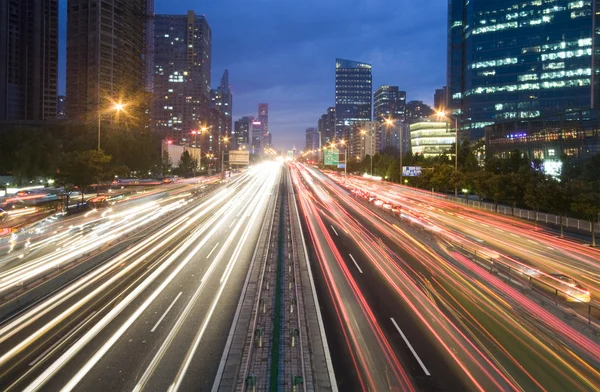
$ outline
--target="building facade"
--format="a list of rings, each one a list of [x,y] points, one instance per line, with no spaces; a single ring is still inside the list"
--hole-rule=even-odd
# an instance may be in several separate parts
[[[434,110],[430,106],[426,104],[421,101],[413,100],[415,101],[409,101],[406,105],[406,122],[411,123],[421,122],[434,114]]]
[[[69,98],[66,105],[70,120],[87,122],[95,120],[100,114],[103,121],[110,121],[104,114],[113,102],[127,102],[131,120],[144,121],[150,103],[146,93],[147,85],[146,56],[149,0],[130,0],[126,1],[112,0],[69,0],[67,6],[67,49],[66,94]]]
[[[439,111],[445,111],[448,105],[447,102],[447,86],[444,86],[444,87],[440,89],[436,89],[434,95],[434,105],[433,109]]]
[[[269,126],[269,107],[267,103],[258,103],[258,121],[261,123],[262,133],[261,145],[263,149],[268,146],[271,146],[272,141],[271,138],[271,134]]]
[[[211,90],[211,107],[219,111],[224,114],[227,120],[224,130],[223,136],[231,135],[232,127],[232,113],[233,97],[230,89],[229,80],[229,71],[226,69],[221,79],[220,86],[216,89]]]
[[[335,96],[335,114],[336,118],[335,131],[335,137],[338,139],[348,139],[350,136],[350,130],[354,124],[372,120],[372,66],[369,64],[337,58],[336,63]]]
[[[306,129],[305,134],[305,146],[304,151],[314,151],[319,149],[319,134],[317,128],[311,127]]]
[[[65,110],[66,104],[66,97],[63,95],[59,95],[57,98],[57,114],[56,118],[58,119],[62,119],[63,120],[67,118],[66,113],[66,108]]]
[[[461,131],[469,132],[472,139],[483,137],[485,126],[502,121],[532,118],[549,114],[597,108],[600,84],[596,82],[599,65],[600,57],[596,55],[598,40],[594,38],[593,32],[600,16],[595,10],[596,1],[577,1],[565,0],[549,1],[485,0],[449,0],[448,66],[447,75],[450,107],[459,118]]]
[[[40,121],[57,118],[58,32],[58,0],[0,0],[0,121],[20,121],[25,120]]]
[[[412,154],[417,155],[421,155],[427,158],[439,156],[445,153],[452,153],[452,147],[455,142],[455,130],[450,128],[448,122],[419,122],[410,125],[410,137]]]
[[[358,124],[354,124],[353,129],[349,153],[349,160],[355,160],[359,161],[364,159],[366,155],[374,155],[379,151],[381,143],[381,132],[382,124],[378,121],[368,121]]]
[[[211,30],[204,16],[197,15],[191,10],[185,15],[156,15],[154,27],[154,46],[155,50],[154,63],[153,109],[153,130],[162,136],[181,141],[188,138],[192,131],[210,127],[212,115],[210,107],[211,93],[210,87],[211,53]],[[215,136],[215,131],[211,127],[209,134],[202,137],[204,142]]]
[[[251,139],[253,131],[253,126],[254,118],[250,116],[246,116],[234,122],[234,129],[232,133],[232,149],[238,150],[241,149],[251,149]]]
[[[570,112],[524,120],[509,121],[486,126],[485,131],[486,154],[499,157],[506,157],[516,150],[527,155],[531,159],[542,159],[547,174],[558,175],[562,167],[562,158],[565,157],[580,161],[600,153],[600,112],[595,111],[586,111]]]
[[[387,119],[403,121],[405,116],[406,102],[406,91],[400,91],[398,86],[391,86],[383,85],[376,89],[374,95],[374,120],[382,123]]]
[[[322,115],[318,122],[318,131],[320,135],[321,139],[321,146],[325,146],[333,141],[335,137],[335,107],[329,107],[326,113]]]

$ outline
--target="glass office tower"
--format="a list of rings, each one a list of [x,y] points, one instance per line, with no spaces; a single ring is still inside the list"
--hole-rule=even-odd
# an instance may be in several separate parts
[[[462,130],[470,134],[471,138],[482,138],[484,126],[501,121],[532,118],[542,115],[589,108],[597,106],[597,71],[592,75],[592,69],[598,68],[598,59],[593,48],[597,42],[592,33],[596,27],[599,16],[595,16],[595,1],[585,0],[524,0],[449,0],[448,69],[448,82],[450,107],[460,120]]]
[[[336,138],[340,138],[349,139],[349,133],[351,126],[359,122],[370,121],[372,114],[372,66],[369,64],[348,60],[340,59],[336,59],[336,92],[335,94]]]

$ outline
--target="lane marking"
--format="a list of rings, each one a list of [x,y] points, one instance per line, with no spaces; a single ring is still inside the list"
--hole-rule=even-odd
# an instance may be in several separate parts
[[[363,272],[354,258],[350,253],[349,255],[350,257],[354,263],[360,273],[362,274]]]
[[[550,250],[554,250],[554,248],[548,246],[546,247]]]
[[[336,236],[340,236],[339,235],[338,233],[332,225],[330,225],[332,229],[336,235]]]
[[[237,217],[236,220],[235,218],[229,226],[230,229],[233,225],[234,225],[237,220]]]
[[[45,357],[48,352],[52,351],[55,347],[61,343],[69,337],[74,333],[87,321],[96,313],[96,311],[92,312],[92,313],[79,323],[72,329],[60,339],[47,349],[30,363],[29,364],[30,367],[35,365],[37,363],[44,357]]]
[[[521,238],[519,236],[513,233],[510,233],[510,235],[516,238]]]
[[[538,243],[537,242],[530,239],[528,239],[528,241],[534,244],[538,245]]]
[[[182,292],[179,292],[179,293],[157,322],[151,330],[151,332],[154,332],[166,316],[171,309],[182,294]]]
[[[427,368],[425,366],[404,334],[394,319],[395,318],[390,318],[395,327],[398,331],[403,339],[418,362],[426,375],[429,376],[431,375]]]
[[[210,257],[219,244],[218,242],[212,249],[207,256],[207,259],[210,258]]]
[[[500,232],[504,232],[504,230],[497,228],[494,229]]]
[[[489,229],[490,226],[486,224],[482,223],[480,223],[481,226],[488,227]]]

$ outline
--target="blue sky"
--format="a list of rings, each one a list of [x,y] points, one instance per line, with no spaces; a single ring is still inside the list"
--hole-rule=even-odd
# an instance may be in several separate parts
[[[275,146],[280,149],[288,149],[295,145],[299,149],[304,147],[304,132],[307,127],[314,126],[322,113],[334,103],[334,64],[337,57],[372,63],[374,89],[382,84],[397,85],[407,92],[408,100],[422,100],[431,105],[435,88],[445,85],[446,61],[447,0],[204,0],[155,0],[155,13],[183,14],[189,9],[206,16],[213,32],[212,53],[212,85],[217,85],[225,68],[230,69],[230,82],[234,96],[233,107],[234,120],[245,115],[256,115],[258,102],[268,102],[270,107],[269,120]],[[62,31],[60,92],[64,92],[64,21]],[[61,19],[66,19],[66,0],[61,0]]]

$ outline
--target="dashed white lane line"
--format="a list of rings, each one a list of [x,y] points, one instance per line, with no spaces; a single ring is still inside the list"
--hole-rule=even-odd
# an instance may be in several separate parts
[[[362,275],[363,272],[361,268],[360,268],[358,264],[354,258],[350,253],[349,255],[350,257],[354,263],[358,270]]]
[[[237,220],[238,219],[234,219],[229,226],[230,229],[233,225],[234,225]]]
[[[425,366],[416,352],[402,331],[394,319],[395,318],[390,318],[395,327],[398,331],[405,342],[423,370],[426,375],[429,376],[431,375],[427,368]]]
[[[164,313],[151,330],[151,332],[154,332],[166,316],[171,309],[182,294],[182,292],[179,292],[179,293],[173,301],[169,306]]]
[[[530,239],[528,239],[528,241],[534,244],[538,245],[538,243],[537,242]]]
[[[337,237],[338,236],[340,235],[338,233],[333,226],[331,225],[332,230],[333,230]]]
[[[219,244],[218,242],[212,249],[207,256],[207,259],[210,258],[210,257],[215,250]]]

